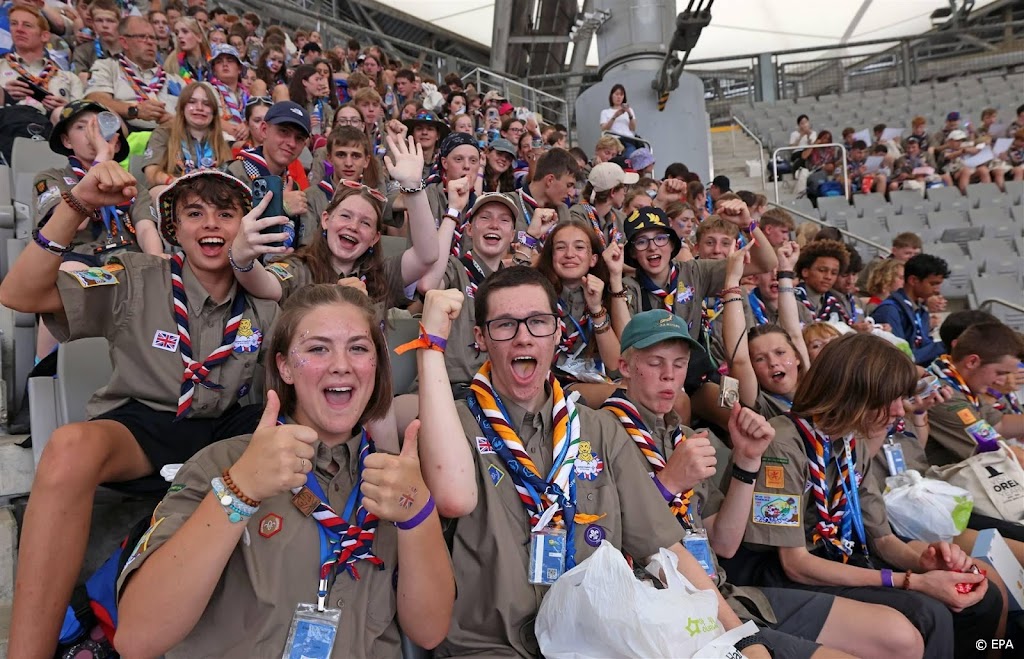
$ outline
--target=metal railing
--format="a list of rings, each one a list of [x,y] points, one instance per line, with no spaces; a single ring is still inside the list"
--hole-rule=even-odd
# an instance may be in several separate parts
[[[759,156],[759,168],[762,184],[762,190],[767,189],[766,170],[764,159],[765,148],[763,143],[754,132],[749,129],[741,120],[732,115],[732,121],[736,123],[744,132],[756,142],[759,148],[758,152]],[[776,200],[778,200],[778,194],[776,189]],[[735,141],[734,143],[734,154],[735,152]],[[777,170],[775,174],[777,179]]]
[[[865,244],[876,249],[880,255],[888,256],[891,252],[891,248],[880,244],[869,239],[860,236],[849,231],[835,226],[819,218],[812,216],[786,205],[769,201],[768,204],[778,208],[803,219],[814,223],[820,226],[837,230],[840,234],[856,242]]]
[[[979,309],[984,310],[994,304],[998,304],[1019,312],[1024,313],[1024,306],[1016,303],[1005,300],[1001,298],[989,298],[979,303]]]
[[[520,81],[500,75],[488,70],[477,67],[468,73],[461,76],[464,84],[472,83],[480,94],[495,90],[501,92],[504,98],[517,107],[526,107],[536,112],[540,112],[546,119],[568,126],[569,113],[567,103],[565,99],[527,85]]]
[[[779,191],[779,178],[777,161],[777,157],[780,152],[787,151],[792,151],[822,148],[838,148],[842,157],[844,191],[846,200],[850,198],[849,179],[847,175],[847,157],[846,150],[842,144],[836,143],[829,143],[827,144],[814,144],[807,146],[794,146],[780,147],[774,150],[772,157],[772,161],[773,171],[775,200],[776,204],[780,200]]]

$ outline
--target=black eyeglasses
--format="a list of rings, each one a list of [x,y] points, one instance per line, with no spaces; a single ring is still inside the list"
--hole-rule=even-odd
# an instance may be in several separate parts
[[[273,106],[273,99],[269,96],[252,96],[246,103],[245,107],[250,107],[259,105]]]
[[[665,246],[669,241],[670,237],[668,233],[659,233],[649,238],[645,236],[637,238],[633,241],[633,245],[636,250],[641,251],[647,249],[650,244],[660,247]]]
[[[506,341],[511,340],[518,334],[520,325],[525,324],[530,334],[538,339],[553,335],[558,330],[558,317],[554,314],[537,314],[522,319],[510,318],[499,318],[485,322],[488,335],[493,341]]]

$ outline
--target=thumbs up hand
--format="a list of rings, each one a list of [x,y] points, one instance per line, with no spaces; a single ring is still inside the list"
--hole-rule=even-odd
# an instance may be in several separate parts
[[[317,433],[309,427],[294,424],[277,425],[280,408],[280,401],[276,392],[272,390],[267,393],[267,402],[262,418],[244,453],[229,470],[231,478],[244,495],[259,501],[270,498],[306,483],[306,474],[312,470],[315,453],[314,445],[318,438]]]
[[[362,477],[363,506],[382,520],[394,522],[406,522],[420,512],[427,503],[430,493],[422,478],[418,453],[418,436],[420,421],[415,419],[406,430],[401,452],[398,456],[377,452],[366,457]]]

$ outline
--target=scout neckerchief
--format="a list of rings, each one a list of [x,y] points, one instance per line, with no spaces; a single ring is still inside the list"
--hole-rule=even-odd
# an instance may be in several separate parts
[[[810,300],[808,294],[805,284],[801,284],[795,287],[795,294],[798,301],[810,311],[815,320],[828,321],[833,313],[837,314],[840,320],[847,323],[851,322],[849,317],[838,298],[830,290],[821,296],[821,305],[817,310]]]
[[[612,412],[618,419],[652,467],[655,475],[661,472],[666,465],[666,460],[653,439],[637,408],[628,398],[625,389],[618,389],[603,404],[602,409]],[[674,498],[668,505],[679,521],[692,528],[692,519],[689,519],[689,505],[695,490],[691,489],[684,493],[674,493]],[[674,449],[687,439],[677,424],[673,431],[671,442]]]
[[[216,162],[213,146],[210,140],[206,139],[199,141],[189,136],[181,140],[180,149],[180,154],[177,164],[183,175],[199,170],[209,169],[215,166]]]
[[[116,58],[123,72],[127,78],[134,91],[137,101],[144,101],[157,96],[163,89],[167,81],[167,74],[161,66],[157,65],[155,74],[152,80],[148,84],[143,80],[136,71],[134,64],[128,60],[124,53],[122,52],[117,54]]]
[[[268,168],[267,163],[263,155],[263,146],[252,149],[247,149],[240,152],[236,159],[241,161],[244,169],[249,178],[253,181],[258,178],[272,175]]]
[[[210,76],[208,69],[205,63],[201,63],[197,68],[188,60],[184,52],[179,52],[177,56],[179,71],[179,75],[186,84],[196,81],[206,81]]]
[[[320,180],[317,185],[319,189],[323,192],[326,197],[328,204],[330,203],[333,198],[335,191],[333,184],[327,180]]]
[[[231,123],[245,123],[244,114],[244,109],[249,97],[245,89],[239,83],[237,93],[232,91],[227,85],[212,75],[209,82],[219,93],[223,101],[224,109],[224,119]]]
[[[852,320],[855,322],[859,320],[863,315],[862,311],[861,311],[857,297],[853,292],[845,294],[851,311],[853,315]]]
[[[925,332],[922,326],[922,320],[918,312],[918,309],[903,290],[898,290],[891,296],[895,302],[905,304],[909,310],[914,330],[912,342],[914,348],[918,348],[922,346],[925,338]]]
[[[181,357],[184,364],[184,371],[175,421],[184,418],[190,412],[196,384],[215,390],[223,389],[222,385],[207,380],[211,369],[225,361],[230,355],[245,308],[245,292],[240,287],[236,288],[235,296],[224,331],[221,345],[210,353],[202,364],[193,359],[191,339],[189,332],[188,301],[182,276],[184,257],[183,252],[178,252],[170,259],[174,315],[180,337],[179,346]]]
[[[546,478],[542,477],[511,424],[510,417],[490,382],[491,363],[488,359],[473,378],[467,402],[482,431],[498,456],[504,462],[521,501],[530,515],[530,528],[542,521],[557,524],[564,524],[566,532],[566,570],[575,566],[574,547],[574,525],[576,521],[575,478],[574,466],[580,450],[580,423],[573,398],[565,396],[559,382],[550,373],[548,380],[552,393],[553,458],[551,471]]]
[[[663,289],[656,284],[643,270],[638,268],[637,273],[637,278],[638,282],[644,290],[658,297],[661,301],[664,309],[670,313],[674,313],[674,303],[678,287],[679,275],[679,270],[676,263],[672,261],[669,273],[667,289]],[[683,300],[684,303],[689,300]]]
[[[760,296],[760,292],[758,288],[753,288],[748,294],[748,301],[756,321],[757,325],[765,325],[771,323],[768,319],[768,310],[765,303]]]
[[[327,549],[321,557],[319,597],[326,597],[328,577],[341,565],[355,581],[360,578],[355,563],[360,560],[366,560],[379,569],[384,569],[384,562],[371,551],[379,521],[378,517],[364,508],[361,487],[365,460],[367,456],[375,452],[375,444],[365,429],[361,429],[361,436],[358,452],[358,472],[356,482],[348,497],[343,518],[327,503],[328,499],[312,471],[306,474],[307,483],[305,487],[292,488],[292,494],[299,495],[306,487],[318,498],[318,504],[310,515],[317,523],[322,540],[326,535]],[[279,418],[278,425],[284,425],[284,418]]]
[[[722,313],[724,309],[724,303],[721,297],[716,296],[703,298],[702,303],[701,325],[706,343],[710,344],[711,329],[714,322]]]
[[[587,203],[583,202],[581,204],[593,229],[601,244],[602,249],[606,247],[608,241],[603,230],[599,219],[597,215],[595,207]]]
[[[1004,393],[994,389],[989,389],[987,393],[994,398],[993,408],[1005,414],[1015,414],[1019,415],[1024,413],[1024,408],[1022,408],[1020,400],[1015,393],[1011,392]]]
[[[115,206],[106,206],[101,208],[101,216],[103,225],[107,232],[107,240],[116,238],[129,244],[134,243],[135,228],[130,218],[130,213],[132,204],[132,200],[126,200]],[[87,172],[77,157],[69,156],[69,167],[78,181],[82,180]],[[93,240],[100,238],[100,229],[98,223],[92,223]],[[96,253],[104,252],[107,247],[97,246]],[[118,248],[125,244],[116,244]]]
[[[555,351],[563,353],[568,357],[574,357],[580,354],[587,346],[592,333],[590,314],[585,312],[579,322],[573,317],[567,304],[559,297],[557,307],[561,340]],[[579,342],[579,348],[574,349]]]
[[[475,259],[472,252],[468,251],[458,259],[464,268],[469,281],[466,293],[468,297],[474,298],[479,285],[487,278],[481,266]]]
[[[38,76],[31,73],[22,65],[23,60],[16,52],[10,52],[5,55],[5,58],[11,68],[19,75],[44,88],[47,88],[48,81],[58,70],[57,64],[49,58],[45,57],[43,59],[44,64],[42,70]]]
[[[819,518],[812,536],[813,543],[823,542],[827,554],[841,559],[843,563],[847,563],[854,549],[853,530],[855,526],[865,555],[867,550],[859,499],[858,483],[855,476],[856,452],[855,440],[852,436],[844,439],[844,460],[837,454],[834,459],[840,469],[835,481],[830,488],[826,478],[827,467],[832,457],[831,438],[824,436],[805,419],[789,411],[786,415],[794,424],[803,441],[808,460],[811,488]]]
[[[977,395],[970,388],[952,363],[952,359],[948,354],[944,354],[934,360],[927,370],[932,374],[936,376],[964,395],[967,400],[976,410],[980,410],[981,406],[981,402]]]

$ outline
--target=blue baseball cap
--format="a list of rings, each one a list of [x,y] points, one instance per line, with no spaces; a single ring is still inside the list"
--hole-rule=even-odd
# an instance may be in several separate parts
[[[265,123],[275,125],[291,124],[297,126],[302,129],[307,137],[311,134],[311,125],[310,118],[306,110],[296,103],[292,101],[281,101],[271,106],[264,118]]]

